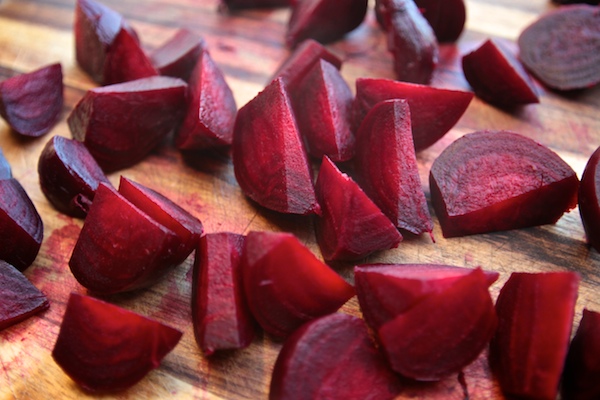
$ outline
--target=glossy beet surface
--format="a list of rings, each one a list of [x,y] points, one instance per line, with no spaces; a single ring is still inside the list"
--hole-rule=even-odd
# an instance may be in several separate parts
[[[172,37],[151,53],[150,58],[151,62],[161,75],[176,77],[186,81],[188,81],[192,71],[197,63],[203,49],[205,49],[206,45],[203,39],[193,32],[184,28],[180,28]]]
[[[579,210],[582,222],[586,233],[587,241],[598,251],[600,251],[600,158],[600,146],[591,156],[587,163],[581,178],[581,183],[579,188],[578,199]]]
[[[83,388],[92,392],[115,392],[124,390],[132,386],[145,377],[147,373],[159,366],[161,361],[178,343],[182,335],[180,331],[156,321],[109,303],[88,296],[72,293],[69,298],[64,316],[52,354],[53,359],[64,371],[67,375]]]
[[[579,182],[576,174],[569,165],[547,147],[517,133],[506,131],[481,131],[465,135],[446,148],[434,162],[430,172],[430,185],[432,202],[445,237],[450,237],[512,229],[554,223],[566,212],[576,206]]]
[[[439,42],[455,42],[459,37],[463,31],[466,20],[466,8],[464,0],[416,0],[415,3],[431,26]]]
[[[362,400],[366,399],[379,400],[392,399],[402,391],[399,381],[389,368],[383,358],[374,345],[363,321],[356,317],[339,313],[335,313],[312,321],[299,328],[291,337],[286,340],[274,366],[269,395],[269,400],[284,399],[288,400],[303,399],[332,398]]]
[[[63,103],[63,77],[61,64],[56,63],[31,72],[17,75],[0,82],[0,114],[7,122],[14,132],[27,137],[39,137],[49,132],[57,122],[61,114]]]

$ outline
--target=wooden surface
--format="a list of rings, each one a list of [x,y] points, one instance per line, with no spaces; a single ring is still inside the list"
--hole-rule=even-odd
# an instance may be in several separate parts
[[[51,355],[69,292],[87,293],[70,274],[67,262],[83,221],[57,214],[40,191],[37,172],[37,159],[44,145],[52,135],[71,136],[65,121],[69,111],[93,83],[75,64],[73,46],[73,0],[0,0],[0,80],[55,62],[62,62],[66,89],[63,116],[51,133],[36,140],[21,140],[12,133],[4,121],[0,121],[0,145],[13,169],[14,176],[23,184],[44,220],[44,240],[38,257],[25,275],[51,299],[50,310],[0,333],[0,399],[22,399],[41,398],[79,399],[87,397],[52,360]],[[184,331],[183,339],[162,365],[129,391],[116,394],[115,398],[139,398],[266,399],[273,364],[281,345],[261,334],[248,349],[208,358],[202,356],[194,342],[190,314],[190,272],[191,257],[162,282],[144,292],[114,297],[112,302],[167,323]],[[123,14],[135,26],[147,50],[157,47],[180,27],[186,27],[203,36],[233,91],[239,108],[261,90],[288,52],[283,43],[289,10],[249,11],[229,16],[217,12],[217,0],[104,0],[105,4]],[[435,219],[435,244],[427,236],[405,239],[399,248],[369,257],[368,262],[437,262],[469,267],[480,266],[501,272],[501,278],[492,288],[494,296],[512,271],[579,271],[582,279],[575,320],[577,326],[583,306],[599,311],[600,255],[587,246],[577,209],[564,216],[556,225],[445,240]],[[138,166],[108,176],[116,184],[120,173],[163,193],[203,220],[206,232],[229,231],[243,234],[251,230],[284,230],[293,232],[318,255],[310,218],[284,217],[256,207],[243,196],[235,181],[231,160],[227,155],[211,154],[187,158],[168,146],[162,146]],[[600,87],[582,92],[560,95],[541,88],[541,104],[531,105],[510,114],[474,99],[463,118],[439,143],[417,155],[423,186],[429,196],[427,177],[432,161],[449,143],[465,133],[483,129],[509,129],[527,135],[557,151],[580,175],[588,158],[600,143]],[[469,89],[458,64],[460,56],[489,37],[499,37],[514,41],[520,31],[543,11],[552,7],[547,0],[469,0],[467,28],[457,44],[442,47],[442,62],[433,81],[434,86]],[[370,11],[365,23],[343,41],[328,46],[346,61],[341,71],[353,89],[357,77],[394,77],[391,55],[387,54],[385,40]],[[482,357],[464,371],[470,399],[502,399]],[[463,399],[465,395],[455,375],[432,387],[412,387],[399,398]],[[359,314],[355,298],[342,308],[348,313]],[[338,268],[343,277],[352,280],[350,265]]]

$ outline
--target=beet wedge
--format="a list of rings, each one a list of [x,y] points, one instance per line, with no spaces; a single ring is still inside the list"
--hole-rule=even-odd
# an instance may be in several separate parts
[[[63,77],[61,64],[57,63],[36,70],[32,72],[17,75],[0,82],[0,116],[5,119],[14,132],[20,135],[28,137],[39,137],[49,132],[59,120],[63,105]]]
[[[179,78],[185,81],[189,81],[190,76],[201,55],[202,51],[206,48],[206,44],[202,38],[193,32],[184,28],[180,28],[172,37],[151,53],[149,57],[153,65],[161,75],[169,76]]]
[[[324,156],[316,184],[317,199],[322,208],[322,215],[317,220],[315,226],[316,237],[324,259],[328,261],[335,260],[354,260],[366,257],[373,252],[397,247],[402,239],[401,235],[392,223],[363,191],[355,181],[341,172],[329,158]]]
[[[145,377],[147,373],[159,366],[162,360],[177,344],[182,336],[182,332],[174,328],[120,307],[89,296],[71,293],[57,339],[52,352],[52,357],[68,376],[88,392],[115,392],[122,391],[133,386]]]
[[[288,233],[266,232],[252,231],[246,237],[242,260],[242,277],[246,299],[253,315],[264,330],[275,338],[284,339],[304,323],[315,318],[335,312],[349,299],[354,295],[354,289],[334,271],[321,261],[293,235]]]
[[[382,325],[378,331],[378,336],[392,369],[406,377],[421,381],[435,381],[458,372],[477,358],[488,344],[493,335],[497,325],[497,320],[492,299],[488,290],[488,284],[484,273],[478,268],[457,280],[445,290],[427,296],[408,310]]]
[[[143,159],[167,137],[169,133],[178,127],[185,107],[187,84],[180,79],[168,77],[151,77],[133,81],[91,89],[77,104],[68,118],[68,124],[73,138],[84,143],[92,155],[105,172],[111,172],[132,166]]]
[[[8,179],[12,178],[12,170],[10,165],[8,161],[5,157],[0,147],[0,180]]]
[[[554,223],[566,212],[576,206],[579,181],[576,174],[568,164],[548,148],[522,135],[507,131],[481,131],[465,135],[447,147],[433,163],[430,173],[430,183],[432,203],[441,226],[444,237],[451,237],[521,228]]]
[[[436,88],[424,85],[414,84],[385,79],[369,78],[357,78],[356,83],[356,94],[353,106],[353,116],[355,130],[359,127],[369,110],[378,103],[384,100],[395,99],[405,99],[408,103],[410,108],[413,139],[416,151],[418,152],[432,145],[440,139],[455,125],[466,110],[473,97],[473,92]]]
[[[599,146],[590,157],[582,174],[580,186],[578,192],[578,203],[580,215],[588,242],[596,251],[600,251],[600,199],[598,195],[600,187],[600,148]]]
[[[497,331],[490,345],[490,363],[502,390],[507,395],[521,398],[556,399],[558,387],[570,339],[579,280],[579,275],[571,272],[551,272],[549,273],[512,273],[510,277],[501,290],[497,299],[496,308],[499,321]]]
[[[287,90],[280,77],[270,83],[265,89],[238,111],[234,128],[234,136],[232,154],[235,175],[238,183],[244,193],[261,206],[278,212],[303,215],[320,213],[320,207],[316,199],[308,157],[304,148],[297,125]]]
[[[194,333],[196,342],[205,355],[210,355],[219,350],[236,349],[247,347],[252,341],[254,337],[254,323],[244,296],[241,272],[241,254],[243,250],[244,236],[227,232],[206,234],[200,241],[193,268],[192,295],[192,313]]]
[[[389,368],[383,358],[374,345],[363,321],[356,317],[339,313],[335,313],[307,323],[286,340],[274,366],[269,395],[270,400],[284,399],[288,400],[303,399],[332,398],[364,400],[365,399],[382,400],[395,398],[402,390],[399,380]]]
[[[49,302],[46,296],[38,289],[18,270],[7,262],[0,260],[0,331],[25,320],[49,308]]]
[[[409,106],[405,100],[389,100],[380,103],[371,109],[363,121],[356,135],[356,148],[355,165],[359,183],[365,192],[392,222],[396,227],[418,235],[427,232],[432,233],[433,224],[419,176],[411,128],[411,120]]]
[[[415,3],[432,28],[438,41],[442,43],[449,43],[457,41],[464,29],[466,18],[466,8],[464,0],[448,0],[444,1],[436,0],[416,0]]]

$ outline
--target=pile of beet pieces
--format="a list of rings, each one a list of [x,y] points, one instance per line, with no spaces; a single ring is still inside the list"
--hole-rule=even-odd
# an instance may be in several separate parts
[[[437,61],[437,41],[454,41],[463,30],[465,11],[463,1],[377,1],[377,17],[387,34],[399,80],[358,78],[354,97],[339,71],[343,62],[320,43],[337,40],[363,22],[368,2],[304,1],[225,1],[230,10],[247,6],[293,5],[286,42],[295,49],[263,91],[238,111],[229,87],[201,38],[184,29],[149,56],[143,51],[137,34],[118,13],[92,0],[78,0],[74,17],[77,63],[102,86],[88,91],[67,117],[73,140],[56,135],[46,144],[38,163],[40,185],[48,200],[62,213],[86,219],[68,264],[75,278],[94,295],[110,295],[149,287],[194,252],[192,311],[196,341],[207,356],[221,349],[241,349],[252,342],[256,324],[284,344],[273,371],[270,398],[392,398],[403,391],[402,377],[419,381],[436,381],[461,371],[489,345],[491,366],[505,394],[538,399],[555,399],[561,379],[564,399],[597,399],[600,394],[600,314],[586,309],[569,348],[579,278],[576,273],[512,273],[494,304],[488,289],[500,276],[496,272],[442,265],[356,265],[353,287],[291,234],[279,232],[205,233],[201,222],[162,194],[121,176],[118,191],[104,175],[139,163],[174,130],[176,147],[183,151],[231,146],[235,176],[243,192],[259,205],[282,213],[316,215],[316,237],[325,262],[360,260],[372,252],[398,247],[404,232],[417,235],[432,232],[433,224],[419,178],[415,154],[436,142],[457,123],[474,94],[425,86]],[[505,131],[482,131],[465,135],[444,149],[430,170],[431,199],[445,238],[552,223],[578,204],[590,244],[600,250],[600,149],[591,157],[580,182],[575,173],[554,151],[519,134]],[[556,9],[525,29],[519,40],[521,62],[503,44],[491,40],[463,58],[464,73],[478,96],[501,107],[538,101],[535,87],[522,63],[550,88],[570,89],[590,86],[600,81],[598,62],[600,36],[598,7],[579,5]],[[116,391],[129,387],[144,377],[179,342],[182,332],[94,297],[71,294],[52,357],[78,384],[91,391]],[[48,300],[20,273],[33,263],[41,245],[44,225],[36,209],[0,153],[0,275],[0,330],[49,307]],[[0,82],[0,112],[17,134],[43,136],[57,121],[62,105],[62,70],[58,64]],[[565,69],[549,69],[547,64],[565,65],[564,55],[543,52],[541,40],[567,40],[576,49]],[[356,294],[364,319],[335,312]],[[577,26],[587,26],[596,40],[571,41]],[[313,183],[311,159],[320,161],[319,178]],[[337,164],[349,167],[349,176]]]

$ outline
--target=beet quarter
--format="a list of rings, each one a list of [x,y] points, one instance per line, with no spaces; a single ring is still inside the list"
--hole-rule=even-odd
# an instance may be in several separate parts
[[[587,239],[590,245],[598,251],[600,251],[600,196],[597,194],[600,193],[600,146],[590,157],[583,172],[578,194],[578,202],[580,215]]]

